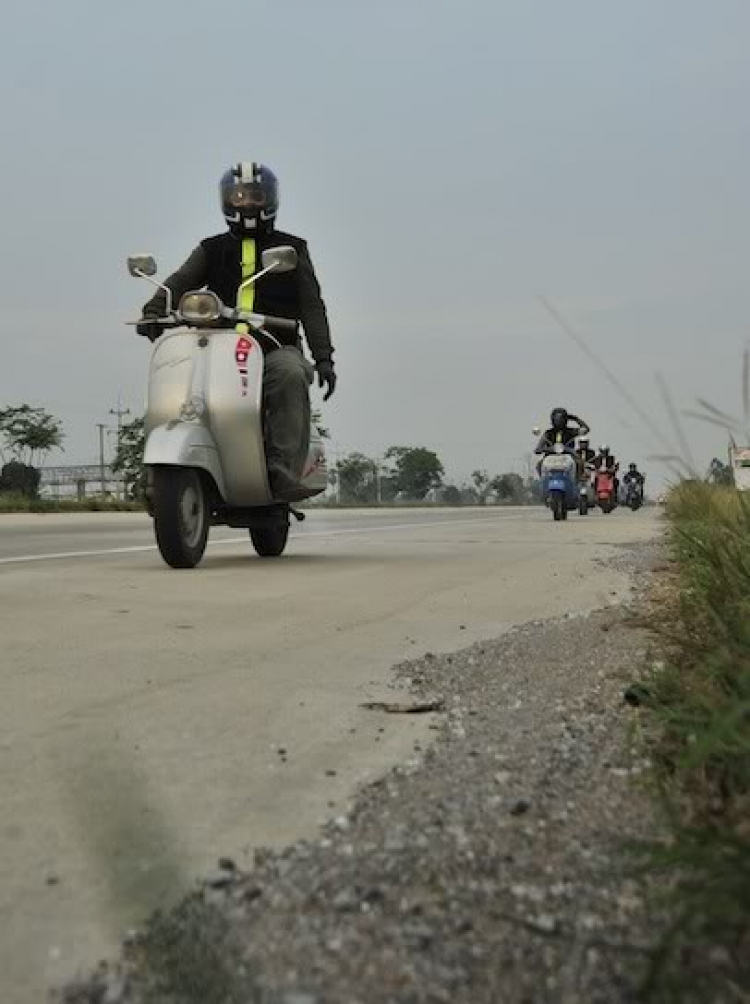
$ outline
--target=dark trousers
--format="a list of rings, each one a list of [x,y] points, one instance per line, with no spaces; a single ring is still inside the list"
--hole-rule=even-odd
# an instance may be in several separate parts
[[[269,468],[282,467],[297,480],[301,478],[309,447],[311,415],[309,388],[314,376],[314,369],[297,347],[285,346],[269,353],[265,359],[263,394],[264,398],[266,454]]]

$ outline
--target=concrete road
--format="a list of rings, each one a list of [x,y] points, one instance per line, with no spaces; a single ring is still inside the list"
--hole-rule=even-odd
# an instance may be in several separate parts
[[[617,545],[650,538],[659,527],[654,512],[597,514],[556,525],[542,509],[314,513],[295,533],[285,558],[257,560],[241,531],[217,532],[204,564],[194,572],[169,571],[153,548],[149,520],[141,515],[0,516],[0,998],[4,1004],[28,1004],[108,951],[155,906],[171,903],[225,854],[246,865],[255,849],[314,834],[319,823],[343,806],[358,784],[409,758],[415,740],[428,734],[426,717],[391,716],[361,708],[363,701],[393,696],[391,667],[413,655],[459,648],[519,623],[616,602],[629,587],[623,575],[607,563]]]

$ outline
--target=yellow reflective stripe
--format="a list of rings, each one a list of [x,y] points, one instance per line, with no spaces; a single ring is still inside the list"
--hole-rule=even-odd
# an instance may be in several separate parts
[[[257,264],[256,241],[252,238],[247,238],[242,240],[242,281],[246,280],[255,274]],[[239,309],[246,311],[253,311],[255,302],[255,284],[252,284],[240,290],[238,305]]]

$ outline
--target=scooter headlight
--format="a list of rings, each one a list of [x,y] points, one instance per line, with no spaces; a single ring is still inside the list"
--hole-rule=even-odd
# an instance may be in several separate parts
[[[221,316],[222,305],[215,293],[203,291],[204,292],[188,292],[180,299],[179,312],[183,320],[190,325],[199,326],[208,325],[218,320]]]

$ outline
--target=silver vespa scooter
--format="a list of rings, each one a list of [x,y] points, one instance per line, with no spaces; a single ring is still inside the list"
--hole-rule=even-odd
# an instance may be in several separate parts
[[[166,563],[175,568],[193,568],[202,560],[212,524],[247,529],[258,556],[280,557],[287,543],[291,514],[301,520],[305,516],[272,496],[268,480],[263,431],[263,383],[264,355],[256,334],[278,343],[273,334],[296,330],[296,322],[225,307],[214,293],[205,291],[187,292],[174,310],[170,289],[154,279],[158,268],[152,255],[128,257],[129,273],[167,291],[167,316],[156,320],[166,331],[154,344],[149,375],[144,462],[147,474],[147,497],[159,550]],[[300,483],[311,498],[328,487],[324,444],[313,422],[307,459]],[[270,271],[290,271],[297,266],[297,253],[293,247],[277,247],[263,251],[261,270],[242,284],[245,288]]]

